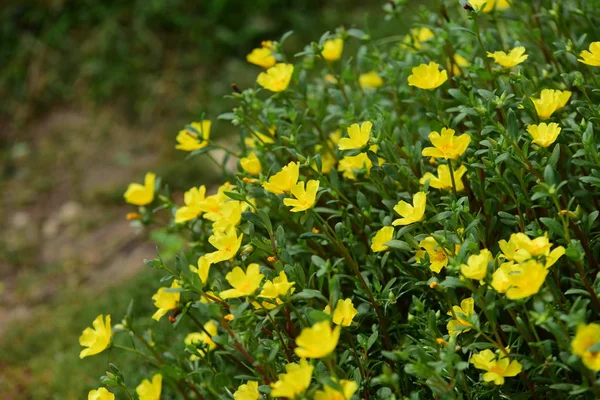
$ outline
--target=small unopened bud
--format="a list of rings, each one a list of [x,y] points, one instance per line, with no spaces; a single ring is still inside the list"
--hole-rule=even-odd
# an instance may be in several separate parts
[[[129,212],[131,213],[127,213],[126,218],[128,220],[138,220],[142,218],[142,217],[139,213],[135,212]]]
[[[434,281],[430,283],[429,286],[432,289],[437,289],[435,288],[439,287],[439,283],[436,281]]]
[[[313,227],[312,230],[313,233],[318,234],[320,233],[319,229],[318,229],[315,227]]]
[[[273,263],[277,260],[276,259],[274,256],[269,256],[267,259],[268,262]]]
[[[445,345],[443,346],[447,345],[447,342],[442,338],[436,338],[436,343],[439,345]]]
[[[230,314],[225,315],[224,318],[225,319],[228,321],[231,321],[235,319],[235,316],[234,315],[230,313]]]

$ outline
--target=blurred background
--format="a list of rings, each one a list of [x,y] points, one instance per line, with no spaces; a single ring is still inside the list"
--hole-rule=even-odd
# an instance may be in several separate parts
[[[133,298],[135,314],[148,320],[153,311],[151,297],[159,285],[156,272],[145,267],[142,259],[155,257],[155,247],[160,246],[163,257],[173,256],[183,245],[178,237],[160,229],[151,233],[136,231],[124,217],[132,209],[124,204],[122,195],[129,181],[142,181],[144,172],[151,170],[164,178],[175,192],[217,180],[201,157],[184,162],[185,155],[174,150],[176,132],[205,113],[212,120],[233,105],[222,97],[231,92],[230,83],[235,82],[242,88],[252,85],[261,68],[247,64],[244,57],[263,40],[276,39],[291,29],[295,34],[286,42],[285,51],[291,55],[337,26],[358,27],[375,36],[384,32],[404,33],[407,28],[383,24],[382,1],[338,0],[131,0],[7,0],[0,7],[0,229],[0,399],[79,399],[97,385],[106,368],[107,356],[78,359],[80,333],[100,313],[112,312],[116,324]],[[128,356],[119,354],[117,364],[135,386],[141,379],[137,363],[128,363]],[[229,123],[216,121],[211,132],[218,138],[233,131]],[[158,336],[170,331],[167,323],[157,325]]]

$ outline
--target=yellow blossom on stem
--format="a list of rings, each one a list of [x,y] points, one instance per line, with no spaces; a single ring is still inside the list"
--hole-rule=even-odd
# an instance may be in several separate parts
[[[319,180],[309,180],[306,184],[306,189],[304,182],[298,182],[291,190],[291,194],[296,198],[287,198],[283,200],[284,205],[292,207],[291,212],[299,212],[307,210],[313,207],[316,201],[316,197],[319,186]]]
[[[295,282],[289,282],[285,272],[281,271],[278,276],[271,281],[267,281],[264,285],[258,297],[273,300],[275,300],[276,305],[269,301],[265,301],[261,303],[256,302],[252,303],[255,307],[262,307],[271,310],[283,302],[278,298],[294,291]]]
[[[101,388],[100,388],[96,390],[91,390],[88,394],[88,400],[115,400],[115,395],[102,386]]]
[[[371,89],[375,89],[383,85],[383,79],[374,71],[370,71],[370,72],[359,75],[359,84],[362,88]]]
[[[299,174],[299,162],[291,162],[285,166],[277,173],[269,178],[268,182],[263,183],[263,188],[268,191],[274,194],[282,194],[290,191],[296,184],[298,180]]]
[[[384,244],[393,239],[394,229],[392,226],[386,226],[377,231],[377,232],[373,238],[371,244],[371,250],[374,252],[378,252],[385,251],[390,248]]]
[[[218,212],[219,218],[214,219],[213,227],[213,231],[223,231],[227,230],[231,226],[236,226],[240,223],[241,219],[242,213],[248,205],[240,201],[234,200],[229,200],[220,203],[218,207]]]
[[[496,356],[491,350],[486,349],[471,357],[471,363],[478,369],[487,371],[483,376],[484,382],[493,382],[497,385],[502,385],[505,381],[504,377],[513,377],[519,374],[522,370],[522,365],[517,360],[511,359],[506,356]]]
[[[503,258],[512,261],[523,262],[533,257],[549,255],[552,244],[548,239],[547,233],[534,239],[529,238],[526,234],[520,232],[511,234],[508,242],[505,240],[500,240],[498,243],[502,253]]]
[[[457,53],[455,53],[453,57],[453,64],[448,58],[447,65],[447,69],[449,70],[451,69],[454,76],[459,76],[463,73],[462,72],[461,68],[467,67],[471,64],[470,63],[466,58],[461,55]]]
[[[258,131],[253,131],[252,136],[244,138],[244,143],[247,147],[251,148],[255,148],[257,145],[257,141],[263,144],[271,144],[275,142],[274,136],[276,132],[274,127],[270,127],[268,131],[270,135],[265,134]]]
[[[569,100],[572,93],[569,91],[564,91],[548,89],[543,89],[539,98],[531,98],[532,102],[533,102],[538,115],[541,120],[547,120],[554,112],[563,108]]]
[[[323,45],[323,49],[321,54],[325,60],[330,61],[335,61],[340,58],[343,51],[344,42],[340,37],[335,39],[330,39],[325,41]]]
[[[600,371],[600,353],[593,347],[598,345],[600,342],[600,325],[595,323],[578,326],[576,334],[571,343],[571,346],[573,354],[580,356],[585,366],[594,371]]]
[[[425,250],[429,256],[430,262],[430,269],[434,272],[439,273],[443,267],[445,267],[448,263],[448,258],[445,250],[433,237],[429,236],[421,241],[419,244],[420,247],[425,249]],[[417,252],[416,258],[419,260],[423,258],[423,254]]]
[[[449,321],[447,325],[447,329],[450,336],[456,336],[471,329],[472,324],[465,319],[475,314],[474,313],[474,299],[471,297],[461,301],[460,307],[458,306],[454,306],[452,307],[454,314],[452,312],[448,312],[447,314],[456,318]]]
[[[517,264],[512,262],[504,263],[493,273],[492,286],[498,293],[505,293],[508,298],[512,300],[526,298],[537,293],[543,284],[548,273],[548,269],[542,264],[533,259]]]
[[[223,216],[221,212],[222,210],[221,205],[231,199],[224,193],[227,191],[231,191],[233,187],[228,183],[224,183],[226,184],[220,186],[216,194],[208,196],[200,203],[200,208],[203,213],[203,218],[211,221],[215,222],[222,218]]]
[[[179,291],[170,291],[165,287],[161,287],[152,297],[155,307],[159,309],[153,314],[152,318],[157,321],[169,311],[177,308],[178,304],[180,300],[181,292]],[[173,281],[170,289],[176,289],[181,288],[177,281]]]
[[[191,122],[190,127],[179,131],[176,140],[178,143],[175,148],[181,150],[188,151],[192,151],[204,148],[208,145],[210,134],[211,124],[211,120],[204,120],[200,122]]]
[[[197,350],[197,351],[201,357],[205,356],[206,351],[210,351],[214,350],[217,346],[215,342],[211,338],[218,334],[218,326],[216,322],[211,320],[204,324],[203,327],[204,328],[202,332],[193,332],[188,334],[184,339],[184,343],[189,346],[197,346],[204,345],[205,347]],[[195,360],[201,358],[194,354],[190,356],[190,360]]]
[[[255,152],[251,152],[248,156],[240,159],[240,164],[243,170],[248,173],[252,175],[259,175],[262,170],[260,161],[256,155]]]
[[[201,256],[198,260],[198,267],[191,265],[189,267],[192,272],[197,273],[202,283],[206,284],[208,280],[208,277],[211,265],[212,264],[206,256]]]
[[[589,46],[589,50],[583,50],[580,55],[581,58],[577,61],[592,66],[600,66],[600,42],[592,42]]]
[[[253,263],[248,266],[245,273],[240,267],[236,267],[225,276],[226,279],[233,288],[221,292],[219,296],[223,299],[235,298],[239,297],[252,295],[259,287],[264,275],[260,273],[260,269],[258,263]]]
[[[297,346],[294,350],[297,356],[303,358],[322,358],[328,355],[334,351],[337,345],[339,339],[341,327],[339,326],[333,328],[328,320],[315,323],[312,327],[304,328],[296,339]]]
[[[448,165],[444,164],[439,165],[437,169],[438,175],[437,177],[431,173],[427,172],[423,176],[420,180],[420,184],[425,184],[428,180],[430,181],[429,186],[435,188],[439,189],[452,190],[452,182]],[[462,177],[467,171],[466,166],[462,165],[460,167],[454,169],[454,178],[456,186],[456,190],[460,191],[464,190],[464,185],[462,181]]]
[[[156,176],[153,172],[148,172],[145,176],[144,185],[136,183],[130,183],[124,195],[124,197],[127,203],[139,206],[143,206],[151,203],[154,198],[154,193]]]
[[[411,205],[406,202],[402,200],[397,203],[393,210],[397,213],[404,218],[395,219],[392,223],[393,226],[403,225],[407,225],[423,220],[426,206],[426,192],[419,192],[414,195],[413,200],[413,205]]]
[[[560,126],[556,123],[552,123],[548,124],[544,123],[541,123],[537,125],[528,125],[527,130],[533,138],[533,143],[535,143],[542,147],[548,147],[555,142],[559,135],[561,131]]]
[[[474,9],[483,11],[484,13],[488,13],[494,10],[504,10],[510,7],[510,3],[509,0],[469,0],[469,2],[473,7]]]
[[[80,346],[87,347],[80,352],[80,359],[89,356],[97,354],[105,350],[110,345],[112,334],[111,319],[110,315],[105,316],[100,315],[92,322],[93,328],[87,327],[79,338]]]
[[[291,363],[286,365],[286,373],[279,375],[279,380],[271,384],[271,397],[283,397],[291,399],[302,393],[309,387],[314,367],[308,363],[305,359],[301,359],[299,363]]]
[[[238,388],[233,394],[234,400],[257,400],[260,398],[260,394],[258,390],[258,381],[249,381],[245,384],[241,384]]]
[[[257,65],[264,68],[269,68],[276,64],[276,60],[272,51],[272,41],[265,41],[260,48],[255,48],[251,53],[246,56],[246,60],[250,63]]]
[[[353,319],[358,313],[358,312],[354,306],[352,300],[350,298],[343,300],[339,299],[333,313],[332,320],[334,324],[344,326],[350,326]]]
[[[522,63],[528,58],[525,47],[520,46],[513,49],[507,53],[503,51],[497,51],[493,53],[489,52],[487,54],[488,58],[493,58],[495,62],[505,68],[510,68]]]
[[[365,121],[360,126],[356,123],[352,124],[347,128],[347,132],[350,138],[341,138],[338,143],[339,150],[343,150],[358,149],[363,147],[369,142],[371,130],[373,124],[369,121]]]
[[[413,48],[417,50],[421,49],[423,47],[423,43],[435,36],[434,32],[430,28],[424,27],[419,27],[411,29],[410,33],[405,36],[401,47],[406,48]]]
[[[215,247],[218,251],[205,255],[211,263],[215,264],[232,258],[236,255],[241,245],[243,233],[237,236],[235,227],[230,225],[225,231],[216,231],[208,239],[209,243]]]
[[[175,223],[183,223],[190,220],[197,218],[202,215],[202,203],[205,201],[206,187],[203,185],[197,188],[192,188],[184,193],[184,202],[185,206],[182,207],[177,210],[175,216]]]
[[[442,128],[441,135],[435,131],[429,134],[429,138],[434,147],[427,147],[422,151],[422,155],[432,157],[448,159],[458,159],[466,150],[471,140],[470,136],[466,133],[455,137],[455,130],[448,128]]]
[[[439,70],[439,63],[431,62],[428,64],[422,64],[412,69],[412,73],[408,78],[408,84],[422,89],[433,90],[442,85],[448,78],[446,70]]]
[[[357,180],[356,171],[359,170],[365,169],[368,176],[373,165],[372,162],[367,155],[367,153],[361,153],[355,156],[344,156],[340,161],[338,167],[338,171],[343,171],[343,177],[353,180]]]
[[[338,380],[332,377],[332,381],[338,384],[341,390],[341,391],[333,388],[327,385],[324,385],[324,390],[320,390],[316,391],[314,396],[314,400],[350,400],[358,388],[358,384],[354,381],[346,380]]]
[[[257,79],[257,83],[261,86],[273,92],[280,92],[287,89],[291,80],[293,73],[295,67],[291,64],[279,63],[270,68],[265,72],[260,73]]]
[[[481,281],[485,278],[488,268],[488,263],[494,260],[494,258],[489,250],[483,248],[479,254],[470,256],[467,261],[467,264],[461,264],[460,269],[461,273],[464,277]]]
[[[152,379],[152,382],[145,378],[136,388],[136,393],[138,394],[139,400],[160,400],[160,397],[162,389],[162,375],[158,374],[155,374]]]

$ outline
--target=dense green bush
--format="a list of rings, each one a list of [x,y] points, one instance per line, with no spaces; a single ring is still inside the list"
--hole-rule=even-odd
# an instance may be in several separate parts
[[[199,176],[181,202],[171,200],[167,184],[148,172],[144,184],[131,184],[124,198],[139,209],[128,216],[135,224],[152,225],[168,213],[170,230],[185,237],[189,247],[172,263],[147,259],[147,265],[166,272],[154,299],[158,324],[171,324],[180,336],[184,321],[198,327],[182,341],[156,342],[151,335],[142,336],[131,312],[109,310],[81,335],[82,357],[95,355],[110,346],[135,353],[155,371],[147,382],[132,382],[112,364],[100,383],[118,393],[146,400],[162,398],[232,398],[244,400],[273,397],[329,399],[376,399],[599,398],[600,304],[598,202],[600,198],[598,78],[600,51],[596,1],[474,1],[468,2],[441,1],[419,12],[410,35],[373,39],[360,30],[337,29],[293,56],[286,51],[286,36],[277,42],[265,42],[248,60],[269,69],[257,75],[257,87],[232,92],[236,108],[217,117],[239,128],[239,147],[224,150],[210,140],[212,124],[208,119],[185,126],[173,141],[191,156],[209,155],[217,164],[214,149],[240,161],[235,171],[224,170],[224,185],[207,189]],[[386,17],[408,25],[402,0],[385,4]],[[110,399],[112,395],[104,388],[89,398]],[[343,44],[359,42],[358,52],[350,54]]]

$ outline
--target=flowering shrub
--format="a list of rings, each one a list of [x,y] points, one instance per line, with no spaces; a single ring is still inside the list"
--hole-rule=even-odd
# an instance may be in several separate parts
[[[158,258],[145,263],[166,273],[153,299],[157,324],[172,324],[174,339],[182,329],[185,339],[157,344],[150,333],[142,335],[129,310],[124,317],[112,309],[112,338],[110,316],[101,316],[81,335],[82,357],[91,356],[111,347],[137,353],[152,372],[144,382],[130,382],[112,363],[101,384],[133,398],[133,387],[141,400],[164,398],[211,398],[249,400],[272,398],[357,399],[445,398],[599,398],[600,343],[599,258],[599,221],[600,178],[598,84],[600,45],[587,33],[596,32],[595,1],[473,1],[469,2],[439,1],[434,9],[422,9],[409,35],[374,40],[355,28],[326,34],[295,57],[285,52],[285,40],[263,42],[247,59],[261,68],[255,88],[233,89],[234,110],[219,116],[239,129],[239,147],[224,150],[239,161],[237,170],[226,172],[222,186],[210,189],[194,181],[181,202],[171,200],[167,186],[149,172],[144,185],[133,183],[125,194],[126,201],[139,208],[127,217],[147,226],[168,219],[169,228],[187,239],[189,246],[173,265]],[[174,137],[174,146],[195,157],[221,147],[210,141],[211,122],[206,120],[189,124]],[[405,1],[391,1],[384,7],[388,18],[403,18]],[[114,395],[100,387],[89,398],[110,399]],[[130,336],[133,346],[117,344],[119,335]]]

